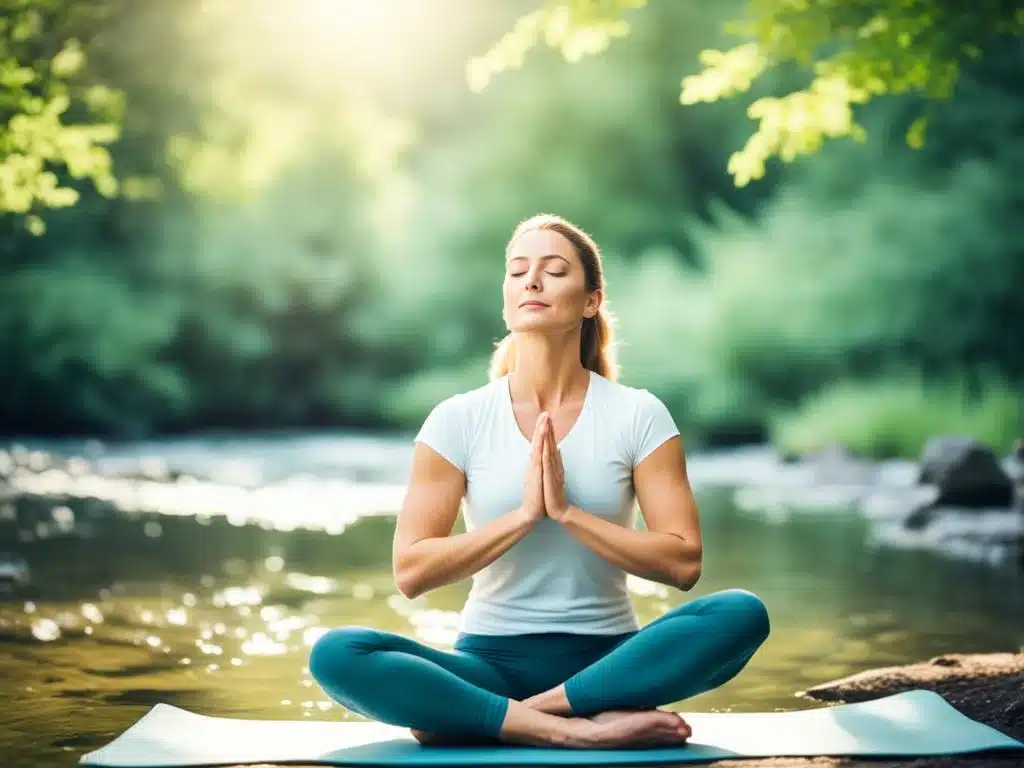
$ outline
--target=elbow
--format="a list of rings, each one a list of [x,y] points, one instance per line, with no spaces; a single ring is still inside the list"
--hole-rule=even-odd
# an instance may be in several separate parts
[[[699,565],[695,566],[690,565],[683,569],[683,572],[677,580],[676,585],[681,591],[690,591],[696,584],[699,580],[701,573],[701,569]]]
[[[698,552],[679,567],[675,575],[675,584],[681,591],[689,591],[696,585],[700,578],[702,571],[702,555]]]
[[[409,565],[403,563],[396,559],[393,568],[393,580],[397,589],[402,596],[411,600],[416,598],[426,591],[422,585],[422,581]]]
[[[394,575],[394,582],[400,594],[404,597],[411,600],[415,599],[425,592],[417,579],[413,578],[408,572],[398,572],[396,571]]]

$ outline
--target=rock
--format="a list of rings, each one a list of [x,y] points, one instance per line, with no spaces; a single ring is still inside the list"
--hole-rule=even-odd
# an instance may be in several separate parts
[[[1018,498],[1020,499],[1024,490],[1024,438],[1018,438],[1014,442],[1009,455],[1003,463],[1004,468],[1013,483],[1018,486]]]
[[[922,549],[955,559],[985,564],[996,568],[1019,563],[1024,556],[1024,518],[1012,508],[975,509],[968,512],[956,508],[930,507],[915,512],[919,519],[913,517],[907,520],[878,518],[873,520],[869,534],[869,543],[901,549]]]
[[[926,549],[959,559],[999,566],[1020,561],[1024,556],[1024,513],[1014,507],[1014,487],[1009,475],[989,448],[969,438],[957,437],[939,437],[929,441],[914,478],[909,485],[879,486],[862,500],[860,511],[872,524],[870,536],[874,543],[900,548]],[[1024,505],[1024,500],[1018,497],[1017,505]]]
[[[994,507],[1010,507],[1014,500],[1014,489],[1012,481],[1002,467],[997,455],[987,446],[969,437],[953,436],[943,436],[930,439],[924,449],[920,464],[919,482],[938,486],[939,494],[935,504],[965,508]]]
[[[925,529],[936,517],[938,508],[932,503],[925,503],[913,509],[903,522],[908,530],[919,531]]]
[[[909,527],[917,527],[926,521],[938,497],[938,490],[933,486],[913,485],[901,488],[897,487],[879,489],[867,494],[862,502],[860,511],[868,519],[874,521],[901,521]]]

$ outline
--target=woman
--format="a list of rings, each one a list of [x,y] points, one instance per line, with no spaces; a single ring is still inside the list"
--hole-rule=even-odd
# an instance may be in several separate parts
[[[489,384],[445,399],[432,410],[415,439],[410,485],[396,525],[393,558],[397,587],[408,597],[472,576],[473,586],[461,616],[459,635],[452,651],[437,650],[400,635],[357,626],[330,630],[311,649],[310,672],[332,699],[369,718],[410,728],[423,744],[495,742],[580,748],[640,747],[683,743],[692,731],[679,714],[657,708],[714,688],[734,677],[768,636],[769,622],[763,602],[747,590],[726,590],[691,601],[639,628],[625,584],[627,573],[689,591],[699,578],[702,562],[701,532],[677,427],[663,403],[648,391],[619,384],[611,349],[612,319],[604,305],[604,280],[598,247],[586,233],[558,216],[540,215],[520,223],[507,246],[503,316],[510,333],[494,351]],[[467,532],[450,535],[464,498]],[[645,519],[646,530],[634,530],[634,501]]]

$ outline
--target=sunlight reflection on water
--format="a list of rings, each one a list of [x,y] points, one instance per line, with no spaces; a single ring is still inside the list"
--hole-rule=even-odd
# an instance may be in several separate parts
[[[9,716],[11,731],[0,739],[9,766],[32,765],[82,752],[107,741],[160,700],[211,715],[278,718],[360,719],[327,699],[308,674],[308,650],[331,626],[360,625],[401,633],[438,648],[451,648],[469,584],[460,582],[411,600],[396,592],[389,564],[394,515],[405,489],[402,485],[337,477],[293,476],[254,471],[245,477],[267,479],[265,487],[179,474],[169,461],[135,462],[149,477],[100,477],[82,459],[56,463],[41,454],[21,453],[17,462],[0,450],[19,499],[0,500],[0,525],[10,547],[8,600],[0,603],[0,706]],[[643,624],[678,604],[719,589],[738,586],[756,591],[768,604],[773,635],[738,678],[677,708],[698,711],[768,711],[818,706],[793,694],[815,684],[869,667],[909,662],[951,651],[1017,650],[1024,641],[1024,613],[1013,597],[1022,593],[1013,575],[947,561],[926,553],[869,548],[863,523],[842,511],[770,521],[736,507],[730,494],[700,495],[706,554],[705,572],[695,591],[686,594],[631,576],[626,582]]]
[[[42,472],[15,472],[10,479],[11,488],[18,493],[52,497],[90,498],[109,503],[121,510],[203,518],[222,516],[233,526],[256,524],[269,529],[287,531],[302,528],[336,534],[343,533],[346,527],[364,516],[394,512],[401,504],[406,489],[402,485],[361,483],[343,480],[295,479],[269,486],[251,489],[182,477],[173,483],[115,477],[79,476],[62,469],[53,468]],[[54,507],[52,525],[56,532],[66,532],[74,528],[74,514],[67,506]],[[159,536],[161,531],[159,523],[151,522],[146,535]]]

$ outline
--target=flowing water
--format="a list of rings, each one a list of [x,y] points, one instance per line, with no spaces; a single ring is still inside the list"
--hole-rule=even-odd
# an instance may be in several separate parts
[[[223,443],[207,439],[102,450],[95,445],[63,446],[63,452],[89,457],[48,472],[44,455],[22,452],[21,464],[38,464],[21,485],[35,494],[0,502],[0,550],[8,569],[0,604],[0,752],[5,766],[72,765],[82,753],[107,742],[160,701],[206,714],[267,719],[359,719],[326,699],[305,667],[310,644],[331,625],[363,624],[406,634],[443,649],[450,646],[468,583],[455,584],[411,601],[398,595],[389,570],[393,516],[408,463],[406,441],[275,437]],[[740,675],[721,688],[675,706],[680,711],[777,711],[822,706],[796,694],[807,687],[871,667],[916,661],[947,652],[1018,650],[1024,643],[1023,581],[1019,571],[955,562],[929,553],[872,547],[863,520],[843,509],[771,519],[740,511],[727,490],[697,487],[705,539],[705,570],[697,587],[687,594],[631,578],[630,587],[642,623],[691,598],[736,585],[758,592],[770,610],[773,634]],[[141,469],[148,475],[114,481],[97,474]],[[692,459],[691,475],[700,478],[700,459]]]

